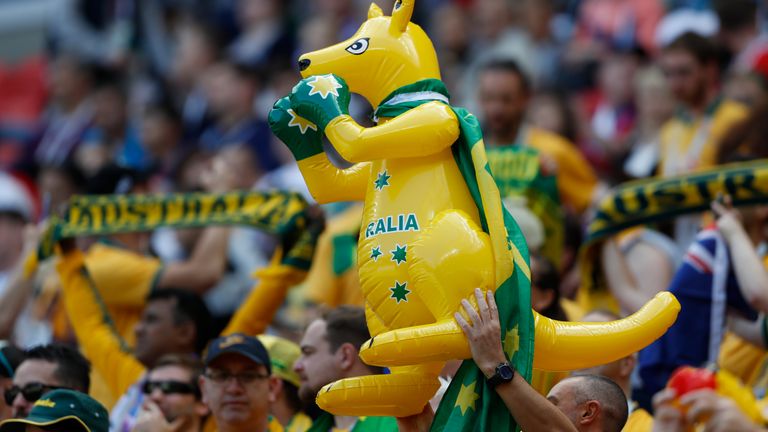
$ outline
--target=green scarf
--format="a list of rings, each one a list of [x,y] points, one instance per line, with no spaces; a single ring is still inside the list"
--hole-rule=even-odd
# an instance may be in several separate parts
[[[496,264],[496,287],[495,296],[499,309],[504,350],[519,374],[527,380],[531,379],[534,339],[534,325],[530,304],[530,272],[527,246],[518,226],[503,206],[488,164],[482,139],[482,133],[476,118],[464,109],[452,107],[460,126],[460,136],[452,147],[453,156],[479,211],[482,229],[489,234]],[[504,431],[515,430],[517,425],[509,411],[493,389],[489,387],[483,374],[472,360],[466,360],[462,364],[445,394],[435,416],[431,431]],[[385,117],[394,117],[432,100],[448,104],[449,94],[440,80],[430,79],[402,87],[389,95],[374,113],[374,118]]]
[[[768,159],[729,164],[693,173],[667,177],[658,177],[624,183],[615,188],[601,200],[588,225],[587,238],[580,250],[579,257],[582,281],[578,301],[585,307],[618,307],[616,304],[593,303],[592,293],[607,289],[599,264],[598,247],[602,241],[632,227],[670,220],[682,215],[699,213],[709,210],[712,201],[725,194],[730,195],[734,206],[754,205],[768,202]]]
[[[45,259],[53,254],[54,246],[61,239],[82,236],[104,235],[129,232],[150,231],[160,227],[183,228],[200,227],[212,225],[247,225],[281,237],[285,247],[283,263],[304,270],[308,270],[314,249],[314,242],[318,234],[317,229],[307,229],[306,202],[299,194],[287,192],[262,192],[241,191],[222,194],[191,193],[187,194],[74,196],[70,201],[66,212],[61,218],[53,217],[43,236],[38,253],[38,259]]]
[[[670,177],[659,177],[625,183],[617,187],[607,196],[602,199],[588,227],[587,243],[591,243],[613,235],[629,227],[667,220],[682,215],[702,212],[710,209],[710,203],[720,195],[726,194],[730,195],[735,206],[750,205],[768,202],[768,159],[729,164],[698,172]]]

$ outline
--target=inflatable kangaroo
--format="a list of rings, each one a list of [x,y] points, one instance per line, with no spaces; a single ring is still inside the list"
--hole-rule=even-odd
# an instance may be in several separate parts
[[[359,239],[358,262],[368,325],[373,338],[364,344],[359,355],[368,364],[388,367],[392,373],[344,379],[324,387],[316,398],[320,408],[338,415],[380,415],[401,417],[419,413],[439,387],[438,376],[446,360],[471,358],[468,342],[454,318],[463,298],[472,301],[474,288],[495,289],[512,275],[525,276],[522,297],[531,328],[535,328],[533,367],[545,370],[570,370],[603,364],[631,354],[655,340],[673,323],[680,306],[671,294],[663,292],[632,317],[609,323],[570,323],[554,321],[530,312],[530,279],[524,242],[520,249],[509,239],[513,233],[494,233],[490,219],[500,219],[504,211],[490,173],[480,167],[474,171],[478,182],[472,188],[457,160],[455,144],[460,137],[462,124],[474,119],[469,115],[458,117],[441,85],[436,53],[424,30],[410,22],[415,0],[397,1],[391,16],[384,16],[380,8],[372,3],[367,20],[349,41],[300,56],[299,65],[303,79],[288,96],[278,101],[270,113],[270,127],[291,149],[312,195],[321,203],[364,200],[363,223]],[[375,109],[376,127],[364,128],[348,115],[349,92],[361,94]],[[321,140],[323,132],[341,156],[355,165],[348,169],[337,169],[324,154]],[[470,156],[482,159],[486,155],[479,134]],[[505,350],[512,359],[518,342],[505,340]],[[495,195],[478,193],[478,189],[495,191]]]

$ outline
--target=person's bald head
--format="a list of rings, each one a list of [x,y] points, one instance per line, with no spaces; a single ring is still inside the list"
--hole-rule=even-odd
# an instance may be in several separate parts
[[[581,375],[564,379],[554,386],[546,398],[561,410],[569,419],[579,431],[620,432],[626,423],[628,416],[628,407],[627,400],[622,390],[616,383],[605,377],[597,375]]]

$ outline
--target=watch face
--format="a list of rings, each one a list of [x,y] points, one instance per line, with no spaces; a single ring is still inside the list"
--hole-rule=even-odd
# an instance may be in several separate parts
[[[507,381],[512,379],[514,375],[514,373],[511,367],[510,366],[505,364],[506,365],[500,365],[497,369],[497,373],[500,377],[503,380]]]

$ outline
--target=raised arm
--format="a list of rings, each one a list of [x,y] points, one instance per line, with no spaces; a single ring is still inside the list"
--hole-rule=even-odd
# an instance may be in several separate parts
[[[135,359],[109,323],[106,308],[100,306],[97,291],[93,288],[85,270],[83,254],[73,246],[65,248],[57,267],[63,290],[64,306],[80,346],[84,354],[105,379],[114,396],[119,396],[141,377],[145,370],[144,366]]]
[[[357,164],[350,168],[342,170],[334,166],[325,153],[322,146],[322,131],[313,123],[299,116],[291,109],[288,96],[277,101],[269,114],[269,124],[274,134],[285,143],[296,159],[300,170],[311,194],[320,204],[324,203],[344,201],[361,201],[365,198],[366,187],[370,177],[370,164]]]
[[[734,271],[742,294],[752,307],[761,312],[768,312],[768,274],[755,248],[740,219],[740,215],[737,210],[731,208],[727,199],[726,206],[716,201],[712,202],[712,208],[718,218],[717,225],[728,246]]]

